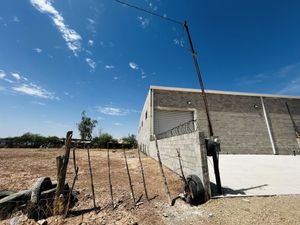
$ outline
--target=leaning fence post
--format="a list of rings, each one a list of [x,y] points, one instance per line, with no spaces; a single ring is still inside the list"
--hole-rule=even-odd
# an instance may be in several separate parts
[[[170,193],[167,182],[164,172],[160,156],[160,152],[159,151],[157,139],[155,135],[154,135],[156,150],[157,150],[157,154],[160,170],[163,180],[164,184],[165,191],[169,201],[169,204],[172,205],[172,201]]]
[[[89,146],[87,149],[88,158],[89,168],[91,183],[91,187],[93,199],[93,205],[95,210],[96,210],[95,195],[94,188],[93,177],[91,163],[90,159],[90,155]]]
[[[71,146],[72,135],[73,131],[68,131],[66,135],[64,156],[59,156],[56,158],[57,166],[57,185],[55,194],[54,205],[53,211],[55,216],[56,215],[63,214],[65,210],[66,202],[63,195],[65,184],[67,168]]]
[[[145,193],[145,195],[148,202],[149,200],[147,191],[146,184],[145,180],[143,167],[140,154],[140,148],[138,148],[138,154],[139,160],[141,171],[143,184]]]
[[[114,209],[113,193],[112,187],[111,176],[111,172],[110,159],[109,148],[107,148],[107,153],[108,169],[108,173],[109,183],[109,187],[111,199],[111,201],[113,209]]]
[[[124,155],[124,158],[126,166],[127,176],[128,174],[129,185],[131,192],[134,204],[134,207],[136,203],[135,201],[134,190],[133,192],[132,182],[130,174],[128,165],[127,160],[126,154],[125,152],[125,148],[123,146],[122,144],[122,146]]]

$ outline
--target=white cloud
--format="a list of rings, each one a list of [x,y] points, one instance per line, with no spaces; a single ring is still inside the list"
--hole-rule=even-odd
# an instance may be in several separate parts
[[[34,48],[33,50],[38,53],[41,53],[43,50],[40,48]]]
[[[51,92],[49,92],[41,87],[35,84],[31,83],[27,84],[22,84],[18,86],[11,88],[15,91],[19,93],[28,95],[42,98],[49,99],[53,100],[54,99],[58,100],[59,98],[55,96],[55,94]]]
[[[47,13],[53,21],[55,25],[61,33],[68,47],[71,51],[73,51],[74,55],[77,56],[77,52],[81,50],[81,44],[80,42],[82,38],[81,37],[75,30],[71,29],[64,23],[64,19],[61,15],[52,5],[52,1],[48,0],[30,0],[32,5],[39,11],[42,13]]]
[[[95,20],[91,19],[92,18],[87,18],[88,22],[87,29],[93,33],[96,33],[96,26],[95,28],[96,24]]]
[[[103,107],[99,106],[98,108],[97,106],[97,111],[104,114],[108,115],[117,116],[123,116],[128,114],[129,113],[125,110],[119,108],[111,107]]]
[[[105,65],[105,69],[114,69],[116,67],[113,65]]]
[[[117,126],[122,126],[124,124],[117,122],[115,122],[114,125]]]
[[[0,79],[4,79],[2,78],[6,77],[6,73],[2,70],[0,70]]]
[[[97,65],[96,62],[89,58],[86,58],[86,61],[89,66],[93,69],[95,69]]]
[[[97,111],[101,113],[106,115],[117,116],[125,116],[131,113],[139,113],[139,111],[132,109],[126,109],[120,108],[109,106],[101,107],[103,106],[98,106],[96,107],[96,111]]]
[[[116,76],[112,79],[116,80],[120,79]]]
[[[139,68],[139,67],[136,63],[132,62],[129,62],[129,65],[131,69],[138,70]]]
[[[296,95],[300,95],[300,75],[298,78],[294,79],[286,84],[285,87],[284,87],[277,93],[282,94],[287,94]]]
[[[45,106],[46,106],[46,103],[34,101],[31,102],[31,103],[36,105]]]
[[[5,81],[12,84],[13,83],[15,82],[7,78],[4,78],[4,82]]]
[[[141,78],[144,79],[148,77],[146,75],[142,75]]]
[[[17,80],[21,80],[21,78],[22,78],[20,74],[16,73],[11,73],[12,78],[13,77]]]
[[[146,28],[149,24],[150,23],[150,19],[148,18],[144,18],[146,17],[139,16],[138,18],[137,16],[138,22],[139,20],[140,25],[142,28]]]
[[[19,18],[16,16],[14,16],[13,19],[13,21],[17,23],[20,22]]]
[[[92,40],[88,40],[88,44],[89,46],[93,46],[94,45],[94,41]]]

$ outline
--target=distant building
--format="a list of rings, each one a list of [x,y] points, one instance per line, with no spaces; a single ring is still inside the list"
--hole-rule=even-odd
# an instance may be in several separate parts
[[[221,144],[221,153],[228,154],[292,154],[299,151],[300,109],[300,96],[289,96],[251,93],[244,93],[206,90],[208,105],[214,131],[214,134],[219,137]],[[200,89],[193,89],[151,86],[145,102],[143,110],[140,118],[137,137],[139,146],[147,153],[153,146],[153,134],[158,135],[182,124],[192,121],[199,127],[199,131],[208,136],[208,127],[202,98]]]

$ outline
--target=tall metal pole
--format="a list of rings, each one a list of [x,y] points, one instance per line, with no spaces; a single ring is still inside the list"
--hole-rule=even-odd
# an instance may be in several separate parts
[[[192,53],[192,55],[196,69],[197,74],[201,89],[201,93],[203,98],[205,110],[207,118],[208,123],[209,133],[210,137],[212,137],[214,135],[209,112],[207,100],[205,91],[203,79],[202,79],[198,63],[196,55],[194,49],[191,37],[188,26],[187,21],[184,22],[184,27],[187,34],[190,46]]]
[[[196,70],[198,77],[199,83],[201,88],[201,92],[204,104],[206,114],[208,123],[209,134],[210,138],[213,138],[213,134],[214,136],[212,125],[210,116],[209,112],[207,99],[205,91],[204,84],[200,71],[197,58],[195,52],[193,45],[191,36],[189,30],[188,25],[186,20],[184,23],[184,27],[187,34],[194,62]],[[223,193],[222,189],[220,176],[219,169],[219,164],[218,159],[217,152],[214,152],[212,156],[213,156],[214,170],[217,188],[218,193],[221,194]]]

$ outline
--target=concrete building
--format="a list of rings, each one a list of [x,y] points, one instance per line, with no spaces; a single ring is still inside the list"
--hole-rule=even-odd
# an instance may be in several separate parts
[[[243,158],[242,164],[247,166],[248,170],[253,171],[253,168],[258,168],[258,163],[247,159],[252,157],[245,158],[238,155],[260,155],[266,158],[268,162],[280,163],[281,158],[288,155],[299,154],[300,141],[299,137],[300,125],[300,97],[277,95],[213,91],[206,91],[210,115],[215,136],[219,138],[221,146],[221,154],[227,154],[221,157],[221,176],[227,186],[238,187],[229,181],[243,178],[243,173],[235,174],[235,170],[239,171],[239,167],[222,168],[226,163],[233,164],[224,160],[226,156],[239,160]],[[211,170],[211,165],[208,165],[208,160],[205,140],[208,136],[208,125],[200,89],[192,89],[151,86],[146,99],[140,118],[137,137],[139,146],[145,153],[153,158],[157,159],[157,148],[160,152],[162,163],[180,175],[179,163],[176,150],[180,150],[184,175],[198,175],[204,187],[206,200],[211,197],[211,182],[215,184]],[[262,176],[264,172],[272,175],[275,171],[271,165],[254,175]],[[275,184],[270,181],[268,191],[273,194]],[[253,181],[243,182],[238,185],[245,185]],[[282,165],[280,171],[285,169],[287,165]],[[231,173],[222,175],[226,169]],[[156,143],[154,137],[158,138]]]
[[[293,154],[293,151],[299,152],[299,137],[296,137],[296,130],[300,131],[300,97],[277,95],[245,93],[218,91],[213,91],[207,90],[207,96],[210,114],[215,135],[218,136],[221,142],[221,153],[228,154]],[[157,135],[179,125],[192,120],[196,120],[199,125],[199,131],[204,133],[207,137],[208,131],[208,127],[202,98],[200,90],[196,89],[176,88],[151,86],[146,99],[140,119],[138,131],[138,143],[144,147],[147,152],[153,139],[153,134]]]

